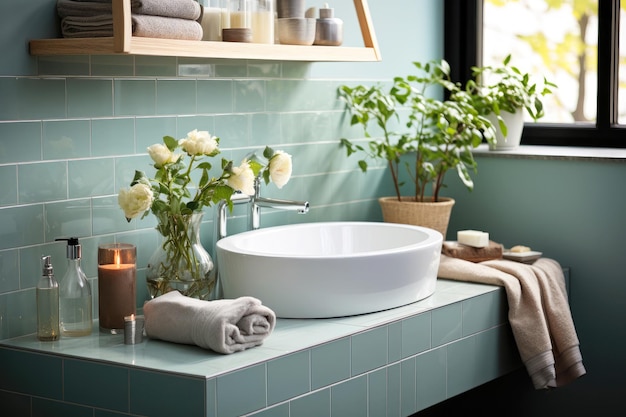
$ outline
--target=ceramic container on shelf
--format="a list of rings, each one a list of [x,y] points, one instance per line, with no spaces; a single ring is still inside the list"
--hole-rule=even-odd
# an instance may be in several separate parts
[[[343,22],[341,19],[334,17],[334,9],[329,7],[328,2],[319,11],[319,18],[316,22],[316,28],[314,45],[333,46],[338,46],[342,44],[343,40]]]
[[[305,0],[276,0],[277,16],[279,19],[284,18],[305,18]]]
[[[312,18],[278,18],[277,24],[278,36],[280,44],[299,45],[312,45],[315,39],[315,33],[316,19]]]

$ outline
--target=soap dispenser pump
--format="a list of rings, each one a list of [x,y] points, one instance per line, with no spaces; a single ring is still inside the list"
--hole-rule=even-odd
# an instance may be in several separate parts
[[[60,241],[67,241],[66,256],[67,254],[67,270],[60,284],[60,328],[62,336],[85,336],[91,334],[93,325],[92,320],[92,297],[90,285],[80,265],[81,255],[81,246],[77,237],[61,238],[55,240]]]
[[[59,286],[54,277],[54,273],[50,255],[46,255],[41,257],[42,267],[42,276],[39,281],[36,288],[37,318],[37,336],[40,341],[56,341],[59,337]]]

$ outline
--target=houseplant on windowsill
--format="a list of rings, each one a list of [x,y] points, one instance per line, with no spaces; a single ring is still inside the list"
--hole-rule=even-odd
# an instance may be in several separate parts
[[[218,147],[219,139],[204,131],[193,130],[184,139],[178,140],[170,136],[164,136],[163,142],[149,146],[148,151],[156,171],[154,178],[149,178],[143,171],[136,171],[129,188],[119,189],[118,201],[128,221],[136,217],[144,217],[151,213],[157,218],[158,223],[156,228],[162,238],[162,242],[151,257],[147,266],[146,276],[148,288],[151,298],[176,289],[185,295],[202,299],[214,298],[215,277],[212,273],[213,263],[210,256],[200,243],[199,230],[203,209],[225,199],[232,209],[231,195],[238,191],[250,195],[254,194],[254,178],[259,175],[268,183],[272,181],[280,188],[290,180],[292,167],[290,154],[266,147],[263,153],[264,161],[255,155],[243,160],[239,166],[234,166],[231,160],[222,159],[220,169],[215,169],[217,176],[212,176],[214,170],[208,158],[216,157],[220,152]],[[176,153],[179,148],[183,153]]]
[[[466,85],[466,92],[472,97],[472,105],[478,110],[480,114],[489,118],[496,128],[496,142],[489,147],[493,150],[501,150],[517,148],[520,142],[524,124],[524,112],[525,110],[534,122],[544,116],[544,108],[542,98],[547,95],[551,94],[556,85],[544,78],[541,85],[533,81],[530,74],[521,72],[517,67],[510,65],[511,55],[508,55],[500,66],[472,67],[473,78]]]
[[[391,173],[396,196],[380,198],[384,221],[415,224],[432,228],[441,232],[445,239],[449,219],[454,200],[440,196],[446,172],[453,168],[468,189],[474,188],[469,170],[475,170],[477,165],[471,151],[485,139],[491,144],[495,139],[494,128],[487,118],[480,115],[472,105],[471,95],[450,80],[450,69],[447,61],[431,61],[426,63],[414,62],[418,74],[405,77],[396,77],[388,91],[379,85],[350,87],[345,85],[339,87],[339,97],[344,100],[351,115],[351,125],[362,124],[368,142],[365,146],[345,138],[340,140],[349,156],[356,152],[362,153],[366,156],[358,162],[363,173],[368,169],[368,159],[383,159]],[[401,193],[400,167],[406,168],[407,173],[414,185],[413,195],[403,197]],[[430,90],[436,87],[443,88],[450,96],[446,99],[432,98]],[[395,121],[401,119],[404,111],[408,112],[402,132],[394,132],[391,127]],[[372,122],[382,131],[382,137],[372,136],[369,129]],[[433,215],[424,209],[440,211],[443,206],[443,213],[431,222]],[[409,214],[399,218],[394,215]]]

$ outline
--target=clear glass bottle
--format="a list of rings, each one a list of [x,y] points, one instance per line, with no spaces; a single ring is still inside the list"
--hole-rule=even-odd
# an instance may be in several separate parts
[[[90,285],[80,265],[81,255],[81,246],[77,237],[73,237],[66,239],[55,239],[58,241],[68,241],[66,253],[68,259],[67,270],[63,278],[60,283],[60,289],[59,293],[60,301],[60,329],[62,335],[71,337],[84,336],[91,334],[93,325],[92,318],[92,297]]]
[[[54,341],[58,339],[60,334],[59,319],[59,285],[55,279],[50,255],[42,256],[42,268],[43,274],[38,283],[36,289],[37,315],[37,336],[40,341]]]

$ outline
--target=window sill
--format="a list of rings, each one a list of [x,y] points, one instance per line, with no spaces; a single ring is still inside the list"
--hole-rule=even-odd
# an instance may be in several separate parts
[[[515,149],[509,150],[493,151],[489,149],[487,144],[482,144],[473,151],[474,155],[498,158],[527,159],[546,160],[573,160],[596,161],[619,162],[626,162],[626,149],[616,148],[596,148],[574,147],[547,146],[527,145],[523,145]]]

